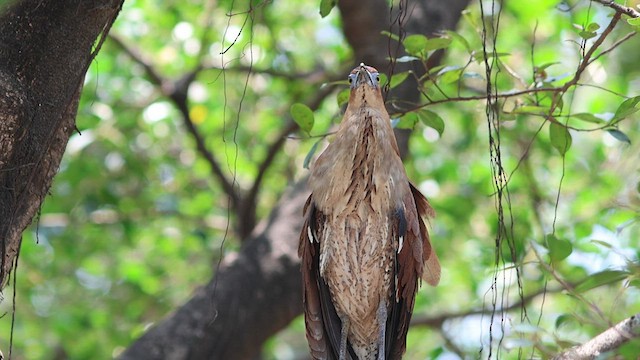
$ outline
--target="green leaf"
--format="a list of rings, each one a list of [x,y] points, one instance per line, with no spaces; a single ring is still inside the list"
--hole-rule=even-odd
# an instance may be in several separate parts
[[[444,32],[449,36],[463,45],[467,51],[467,52],[471,53],[472,49],[468,41],[461,35],[456,32],[449,30],[448,30]]]
[[[586,28],[585,30],[590,32],[594,32],[600,29],[600,25],[596,23],[590,23]]]
[[[547,107],[541,106],[525,105],[514,109],[512,113],[519,114],[532,114],[543,115],[548,113],[550,109]]]
[[[626,20],[631,25],[635,27],[640,27],[640,18],[630,18]]]
[[[408,76],[410,71],[406,71],[401,73],[395,74],[392,75],[390,83],[390,88],[394,88],[403,82]]]
[[[611,249],[613,248],[612,245],[607,242],[599,240],[593,239],[595,240],[591,240],[592,243],[598,244],[605,247],[609,249]]]
[[[319,139],[319,140],[315,142],[305,157],[303,162],[303,166],[305,169],[309,169],[309,166],[310,162],[314,155],[317,150],[318,146],[322,140],[323,139]]]
[[[620,105],[616,111],[614,116],[611,121],[612,124],[617,122],[640,110],[640,107],[637,106],[640,102],[640,96],[636,96],[625,100]]]
[[[575,291],[580,293],[605,285],[624,280],[631,274],[627,271],[615,270],[606,270],[588,276],[583,282],[576,286]]]
[[[339,107],[341,107],[347,103],[348,103],[350,95],[350,88],[348,88],[341,90],[337,95],[337,102]]]
[[[535,68],[539,71],[544,70],[551,66],[558,64],[560,64],[560,62],[549,62],[551,63],[546,63]]]
[[[572,138],[570,133],[568,129],[564,126],[555,122],[552,122],[549,129],[550,133],[550,139],[552,146],[558,150],[561,155],[565,155],[569,149],[572,143]]]
[[[477,63],[480,63],[485,60],[484,52],[480,50],[476,51],[474,51],[472,56]],[[503,52],[499,52],[494,54],[493,52],[490,52],[486,54],[488,58],[491,58],[497,55],[498,59],[499,58],[507,56],[510,56],[510,53]]]
[[[330,13],[337,2],[337,0],[321,0],[320,5],[320,11],[319,11],[322,18],[326,17]]]
[[[571,117],[572,118],[578,119],[584,121],[592,123],[600,124],[605,122],[604,120],[590,113],[579,113],[577,114],[572,114]]]
[[[598,35],[594,32],[586,31],[581,31],[577,33],[579,34],[579,36],[586,40],[590,39]]]
[[[621,131],[616,129],[608,129],[607,132],[615,138],[620,141],[629,144],[631,144],[631,141],[627,135]]]
[[[569,322],[574,321],[574,316],[573,316],[569,314],[562,314],[556,318],[555,324],[555,328],[558,329],[564,324]]]
[[[572,252],[573,248],[571,242],[565,239],[560,239],[551,233],[546,236],[550,257],[552,262],[556,263],[563,260],[569,256]]]
[[[434,129],[438,132],[441,137],[445,128],[445,124],[442,118],[437,114],[431,111],[422,109],[417,113],[418,119],[425,125]]]
[[[384,30],[380,32],[382,33],[381,34],[386,36],[393,40],[400,42],[400,39],[398,35],[385,30]]]
[[[444,37],[436,37],[438,38],[434,38],[428,39],[428,40],[424,48],[425,51],[430,51],[447,48],[451,43],[452,41],[451,39]]]
[[[400,120],[396,123],[395,127],[399,129],[413,129],[418,121],[418,116],[414,113],[407,113],[399,119]]]
[[[313,127],[314,123],[314,115],[312,110],[307,106],[301,103],[294,103],[290,109],[290,113],[294,121],[298,124],[301,129],[307,133],[309,133]]]
[[[426,36],[419,34],[413,34],[415,35],[410,35],[405,38],[403,44],[407,53],[420,57],[422,56],[429,40]]]
[[[438,72],[439,81],[443,84],[447,84],[452,83],[458,81],[462,73],[463,69],[459,66],[445,66],[442,70]]]
[[[420,60],[420,58],[412,56],[405,55],[396,59],[396,62],[401,63],[411,62],[413,61]]]

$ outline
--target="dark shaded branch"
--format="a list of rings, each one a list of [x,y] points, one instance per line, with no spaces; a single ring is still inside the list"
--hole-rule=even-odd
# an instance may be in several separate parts
[[[553,360],[589,360],[594,359],[609,351],[613,351],[633,338],[640,338],[640,313],[624,320],[581,345],[572,348],[553,357]]]
[[[240,252],[227,255],[215,277],[206,285],[196,291],[191,299],[164,320],[156,325],[127,349],[119,359],[254,359],[260,350],[260,346],[268,337],[285,326],[302,311],[299,264],[297,256],[297,240],[302,224],[300,220],[303,206],[308,195],[302,182],[289,190],[273,210],[270,217],[259,225],[255,236],[247,241]]]
[[[285,123],[287,124],[274,143],[269,146],[267,154],[258,167],[258,171],[255,179],[246,197],[245,196],[243,207],[248,210],[253,209],[253,216],[255,216],[255,210],[257,206],[257,197],[259,192],[265,175],[267,171],[284,145],[290,134],[298,130],[299,126],[295,123],[289,115],[286,118]],[[311,110],[317,110],[324,100],[332,93],[335,88],[333,85],[328,85],[318,90],[313,98],[309,100],[306,104]]]

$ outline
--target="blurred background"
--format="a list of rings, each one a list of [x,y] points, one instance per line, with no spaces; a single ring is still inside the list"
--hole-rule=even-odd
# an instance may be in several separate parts
[[[196,289],[210,280],[222,258],[240,251],[260,220],[267,218],[284,192],[308,174],[305,165],[318,154],[332,127],[340,121],[347,72],[360,62],[345,37],[344,20],[336,7],[325,17],[328,1],[149,1],[127,0],[104,46],[88,71],[77,119],[78,132],[71,137],[57,177],[41,212],[24,236],[15,286],[6,288],[1,308],[0,345],[6,356],[11,333],[14,359],[90,359],[116,357],[145,331],[187,301]],[[407,359],[450,359],[498,356],[505,358],[546,357],[564,347],[587,340],[613,324],[640,311],[639,293],[640,197],[640,126],[637,103],[623,102],[640,95],[640,37],[635,36],[590,64],[562,99],[560,123],[569,127],[555,128],[539,114],[550,107],[549,95],[542,92],[501,99],[496,106],[500,127],[499,139],[488,127],[482,25],[499,21],[495,58],[500,71],[492,84],[500,93],[561,86],[574,76],[581,58],[606,27],[615,11],[595,2],[534,0],[525,2],[483,3],[471,2],[453,31],[442,35],[444,58],[417,82],[422,93],[418,104],[428,104],[429,115],[397,111],[395,126],[411,129],[405,163],[409,176],[428,197],[438,216],[431,222],[432,240],[444,268],[440,286],[420,290],[408,339]],[[260,359],[307,359],[303,319],[299,316],[260,347]],[[505,214],[500,223],[489,142],[489,135],[501,145],[501,163],[509,183],[501,202]],[[289,111],[294,103],[305,103],[314,113],[311,131],[300,131]],[[404,48],[420,67],[434,53],[415,37]],[[639,29],[622,18],[597,53]],[[258,183],[252,209],[234,206],[228,187],[246,195]],[[619,348],[616,357],[635,360],[640,344],[637,340]],[[413,74],[392,76],[391,87]],[[175,88],[179,79],[189,79],[188,89]],[[12,298],[17,306],[12,333]],[[214,158],[219,168],[214,170],[206,151]],[[496,236],[503,233],[503,242],[496,248]]]

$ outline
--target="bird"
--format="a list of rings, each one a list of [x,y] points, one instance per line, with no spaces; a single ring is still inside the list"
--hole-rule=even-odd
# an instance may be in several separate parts
[[[431,244],[426,221],[436,215],[426,197],[408,180],[381,91],[380,74],[376,69],[361,63],[348,74],[350,89],[348,105],[334,138],[311,167],[308,186],[311,191],[303,210],[304,222],[299,241],[303,287],[303,303],[307,341],[312,359],[363,360],[401,359],[406,349],[406,337],[420,278],[435,287],[439,282],[441,271],[439,260]]]

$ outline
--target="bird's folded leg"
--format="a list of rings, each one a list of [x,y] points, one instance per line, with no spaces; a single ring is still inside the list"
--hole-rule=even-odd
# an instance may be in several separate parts
[[[378,307],[377,312],[377,318],[379,327],[378,342],[378,353],[377,360],[386,360],[385,338],[387,317],[387,307],[384,300],[381,300]]]
[[[347,337],[349,326],[349,318],[345,316],[342,320],[341,339],[340,343],[339,356],[339,360],[346,360],[347,344]]]

